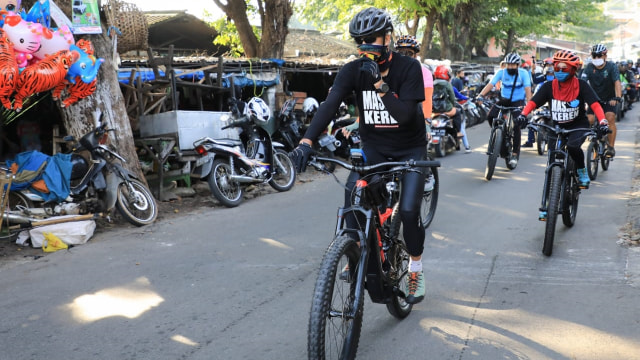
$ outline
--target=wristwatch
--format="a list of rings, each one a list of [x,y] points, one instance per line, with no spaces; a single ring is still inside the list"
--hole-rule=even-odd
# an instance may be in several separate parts
[[[379,88],[376,88],[376,92],[379,93],[385,93],[389,92],[389,85],[385,82],[383,82],[380,86]]]

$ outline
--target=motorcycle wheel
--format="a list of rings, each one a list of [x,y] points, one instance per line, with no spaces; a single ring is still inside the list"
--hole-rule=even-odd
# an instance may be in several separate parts
[[[294,165],[286,152],[280,149],[276,149],[274,153],[274,163],[275,171],[272,178],[269,182],[269,185],[279,192],[288,191],[293,187],[296,177],[296,173]]]
[[[117,190],[116,207],[125,219],[132,224],[138,226],[142,226],[150,224],[154,222],[158,214],[158,208],[155,200],[151,193],[144,184],[137,180],[131,179],[131,180],[120,183]]]
[[[230,208],[238,206],[243,201],[243,187],[237,182],[229,180],[229,175],[233,172],[228,162],[221,159],[215,159],[210,173],[207,179],[211,192],[216,199],[225,206]]]
[[[32,201],[24,195],[18,191],[9,191],[9,197],[7,206],[9,210],[17,210],[21,207],[30,208],[34,205]]]

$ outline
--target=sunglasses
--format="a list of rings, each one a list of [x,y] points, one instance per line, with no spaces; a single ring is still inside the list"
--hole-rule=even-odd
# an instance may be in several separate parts
[[[605,56],[602,54],[593,54],[592,52],[592,58],[601,58]]]
[[[566,72],[570,71],[571,67],[565,65],[564,67],[559,67],[558,64],[554,64],[554,66],[553,68],[555,72]]]

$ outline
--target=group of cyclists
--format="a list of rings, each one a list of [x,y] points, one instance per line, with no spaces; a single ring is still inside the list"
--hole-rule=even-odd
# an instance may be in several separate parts
[[[469,149],[455,94],[461,75],[456,73],[455,87],[451,82],[453,77],[447,66],[441,65],[432,71],[414,58],[421,49],[413,36],[401,36],[394,45],[397,51],[391,51],[393,27],[390,15],[384,10],[372,7],[358,12],[349,24],[349,31],[358,48],[359,59],[346,64],[337,74],[331,92],[319,108],[299,145],[289,154],[299,172],[305,171],[309,158],[313,154],[312,145],[332,119],[343,99],[355,94],[359,118],[360,143],[368,164],[390,161],[427,160],[427,144],[429,132],[429,120],[435,110],[453,117],[457,130],[463,132],[465,149]],[[515,106],[523,108],[512,115],[516,120],[513,153],[509,162],[517,163],[521,143],[520,132],[528,123],[527,116],[536,108],[548,103],[554,123],[564,128],[589,128],[594,116],[600,126],[608,126],[612,132],[609,136],[610,150],[607,156],[613,157],[616,134],[615,109],[622,96],[618,67],[607,59],[607,48],[600,43],[591,49],[592,61],[581,70],[581,59],[571,51],[561,50],[545,61],[542,80],[535,94],[531,91],[534,84],[532,74],[521,66],[522,60],[518,54],[510,53],[504,58],[505,68],[499,70],[482,90],[476,100],[480,101],[500,81],[500,98],[497,103],[503,106]],[[400,205],[404,239],[410,256],[409,267],[409,291],[406,301],[412,305],[424,299],[425,287],[421,261],[425,239],[425,230],[418,219],[426,173],[410,172],[402,179]],[[576,165],[581,188],[588,188],[590,180],[586,170],[584,153],[581,148],[587,134],[576,132],[570,138],[568,150]],[[449,104],[441,109],[436,109],[430,98],[437,86],[444,86],[449,94]],[[360,175],[352,171],[348,178],[344,201],[347,208],[351,203],[351,191]],[[355,227],[358,219],[346,218],[347,225]],[[498,111],[492,109],[488,116],[489,124]]]

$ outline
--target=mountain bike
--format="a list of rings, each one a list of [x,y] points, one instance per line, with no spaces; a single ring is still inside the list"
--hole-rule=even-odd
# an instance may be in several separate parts
[[[419,171],[423,168],[441,166],[438,161],[418,161],[386,162],[374,165],[366,165],[352,154],[352,164],[331,158],[313,157],[309,164],[319,170],[325,169],[323,163],[332,162],[349,170],[358,172],[361,176],[352,192],[352,206],[338,209],[338,218],[335,237],[324,254],[315,286],[308,327],[308,359],[354,359],[357,351],[363,318],[364,290],[366,289],[373,303],[385,303],[390,314],[401,320],[409,315],[413,305],[406,302],[408,291],[408,270],[409,256],[402,236],[399,203],[402,177],[408,172]],[[362,226],[358,228],[348,228],[345,219],[347,214],[353,214]],[[342,276],[346,270],[348,276]]]
[[[546,132],[549,143],[549,149],[543,189],[539,220],[546,222],[545,233],[542,252],[549,257],[552,253],[555,231],[558,215],[561,214],[564,226],[573,227],[577,213],[580,190],[576,166],[567,149],[568,137],[572,132],[583,132],[592,134],[593,130],[588,128],[564,129],[557,125],[552,126],[542,123],[530,123],[528,126],[539,132]]]
[[[533,112],[532,117],[532,122],[537,123],[541,122],[548,125],[552,124],[550,107],[546,106],[541,106]],[[547,140],[544,134],[539,133],[535,132],[536,146],[537,151],[539,155],[544,155],[547,150]]]
[[[520,109],[522,107],[509,107],[496,104],[494,106],[499,109],[498,115],[493,119],[487,153],[488,157],[485,173],[485,179],[490,181],[493,176],[498,156],[505,159],[506,167],[510,170],[516,169],[517,165],[513,166],[509,164],[513,150],[513,137],[515,126],[512,115],[512,111]],[[516,158],[519,159],[519,152]],[[515,130],[519,131],[520,129]]]
[[[598,173],[599,164],[601,164],[603,171],[608,170],[609,164],[612,158],[606,156],[606,152],[609,147],[608,135],[612,131],[607,127],[602,127],[595,124],[594,127],[594,133],[589,136],[589,143],[586,154],[587,166],[587,171],[590,179],[595,181]]]

